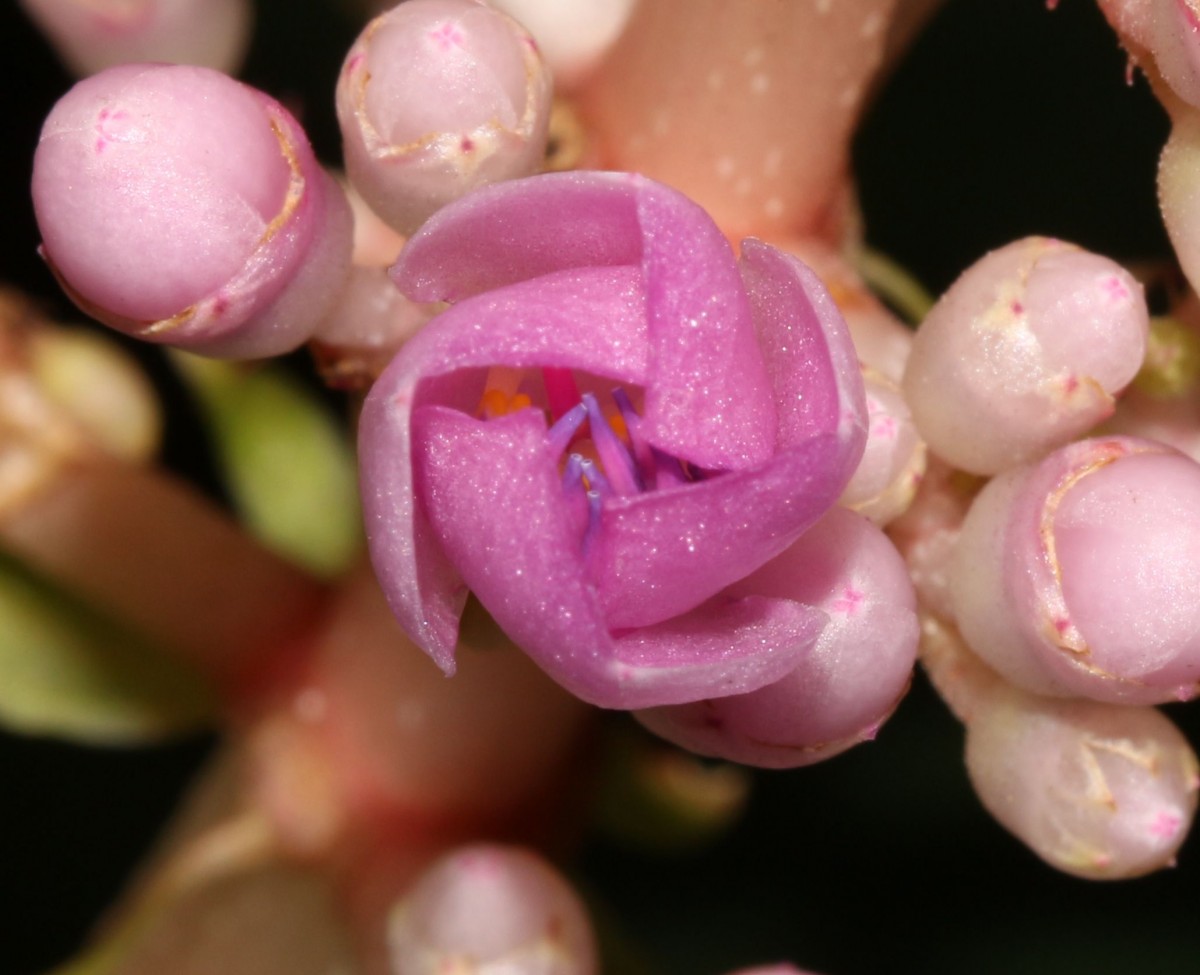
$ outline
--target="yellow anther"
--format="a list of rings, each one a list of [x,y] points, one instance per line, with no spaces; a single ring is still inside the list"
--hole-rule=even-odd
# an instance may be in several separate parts
[[[530,407],[532,402],[527,394],[517,392],[511,395],[499,389],[489,388],[483,393],[478,410],[478,414],[485,419],[493,419]]]
[[[618,411],[614,411],[607,415],[606,419],[613,431],[622,441],[629,442],[629,435],[627,426],[623,415]]]

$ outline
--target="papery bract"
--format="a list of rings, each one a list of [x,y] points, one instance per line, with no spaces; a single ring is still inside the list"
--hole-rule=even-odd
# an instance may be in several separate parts
[[[674,190],[629,174],[563,173],[493,186],[444,209],[411,239],[392,273],[413,300],[456,302],[400,351],[365,403],[360,425],[362,480],[373,561],[391,605],[407,631],[448,672],[452,671],[458,612],[470,588],[513,640],[571,692],[602,707],[648,707],[752,690],[784,675],[819,634],[824,614],[792,600],[723,592],[786,548],[834,502],[859,461],[865,434],[865,396],[849,336],[828,294],[804,265],[759,242],[747,239],[739,263],[708,215]],[[581,439],[584,445],[560,467],[560,456]]]

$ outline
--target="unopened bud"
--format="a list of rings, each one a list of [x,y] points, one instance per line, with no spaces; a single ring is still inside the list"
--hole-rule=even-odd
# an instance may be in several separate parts
[[[150,61],[199,65],[233,73],[242,62],[249,38],[252,18],[251,5],[245,0],[52,0],[20,0],[23,8],[50,40],[65,63],[77,76],[85,76],[119,64]]]
[[[531,36],[512,19],[478,0],[409,0],[370,22],[348,54],[337,85],[337,112],[343,135],[347,175],[370,207],[395,229],[408,235],[441,206],[484,184],[532,174],[539,169],[544,154],[552,91],[549,73]]]
[[[1196,808],[1198,779],[1197,759],[1182,734],[1164,715],[1151,707],[1131,707],[1076,700],[1056,700],[1018,692],[1001,695],[974,714],[967,727],[966,766],[978,796],[995,818],[1051,865],[1072,874],[1097,879],[1138,876],[1170,865],[1188,832]]]
[[[394,911],[389,924],[390,963],[395,975],[437,975],[450,971],[467,975],[590,975],[597,969],[596,952],[589,922],[578,896],[555,870],[533,853],[513,847],[481,845],[455,851],[428,870]]]
[[[975,474],[991,474],[1034,459],[1090,430],[1114,411],[1114,396],[1134,378],[1144,355],[1149,318],[1140,285],[1116,263],[1068,244],[1045,238],[1029,238],[991,252],[967,270],[935,305],[918,330],[904,376],[904,393],[918,429],[932,451],[956,466]]]
[[[697,753],[763,767],[799,767],[829,758],[874,735],[907,690],[915,658],[918,632],[913,589],[900,555],[882,532],[863,516],[835,507],[787,551],[727,591],[731,597],[751,593],[792,600],[821,609],[829,618],[815,644],[791,674],[754,692],[636,712],[638,720],[658,735]]]
[[[35,157],[32,191],[45,257],[76,304],[106,324],[137,337],[215,355],[249,358],[277,354],[303,344],[335,297],[349,266],[351,221],[344,194],[318,164],[298,123],[272,98],[211,69],[177,65],[128,65],[109,69],[79,83],[58,102],[45,123]]]
[[[1037,465],[1005,473],[988,484],[973,503],[958,540],[950,575],[954,615],[969,646],[1010,681],[1035,693],[1144,704],[1191,698],[1200,683],[1200,604],[1190,595],[1200,590],[1200,464],[1161,444],[1121,436],[1077,442],[1052,454]]]

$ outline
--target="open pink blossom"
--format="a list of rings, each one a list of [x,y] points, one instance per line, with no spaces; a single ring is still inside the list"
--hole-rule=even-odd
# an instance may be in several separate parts
[[[803,264],[760,242],[747,239],[738,262],[712,219],[682,195],[642,176],[574,171],[485,188],[438,213],[407,245],[392,275],[409,298],[453,304],[401,349],[369,395],[360,420],[360,451],[368,533],[377,574],[402,625],[445,671],[452,672],[459,614],[470,589],[513,640],[571,692],[602,707],[649,707],[754,690],[785,675],[818,637],[825,614],[793,599],[725,591],[791,545],[837,499],[861,456],[866,428],[863,387],[849,336],[830,296]]]

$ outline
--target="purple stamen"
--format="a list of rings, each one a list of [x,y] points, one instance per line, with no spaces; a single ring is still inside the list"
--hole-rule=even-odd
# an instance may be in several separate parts
[[[604,416],[593,394],[583,394],[583,404],[586,408],[590,426],[591,438],[608,479],[616,493],[622,495],[637,494],[644,490],[642,479],[633,457]]]
[[[583,403],[578,403],[559,417],[547,431],[547,440],[552,450],[555,458],[562,456],[566,451],[580,427],[588,416],[587,409]]]
[[[580,456],[580,470],[590,493],[595,492],[603,499],[611,496],[615,493],[609,480],[605,475],[600,466],[590,459]],[[573,458],[580,455],[572,455]]]
[[[595,464],[578,454],[571,454],[566,463],[562,481],[565,502],[576,518],[583,536],[582,547],[583,554],[586,559],[598,529],[602,506],[602,492],[610,489]]]
[[[624,422],[632,452],[641,476],[641,484],[646,485],[654,483],[656,467],[651,447],[641,433],[642,418],[637,412],[624,389],[617,387],[611,394]]]
[[[580,402],[581,398],[579,390],[570,369],[558,367],[542,367],[542,374],[548,407],[552,418],[556,421],[567,413]]]

